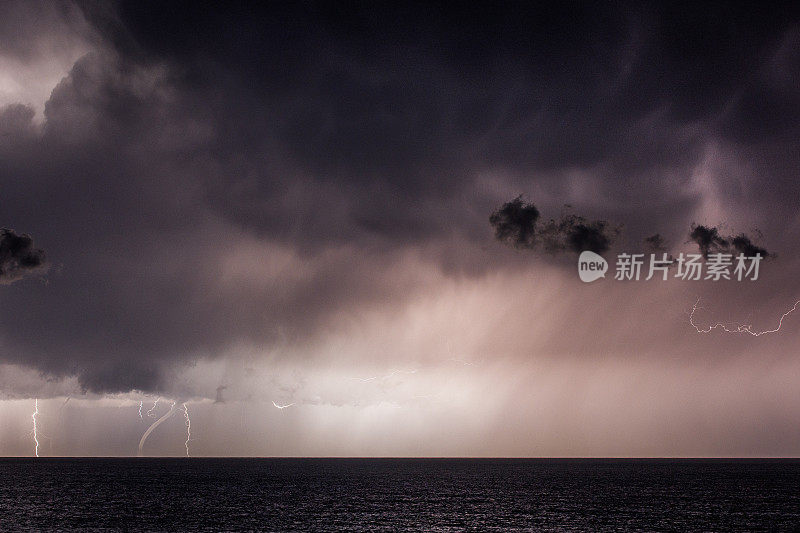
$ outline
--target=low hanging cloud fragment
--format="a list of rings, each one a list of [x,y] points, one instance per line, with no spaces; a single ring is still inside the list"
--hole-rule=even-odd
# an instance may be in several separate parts
[[[12,229],[0,228],[0,284],[9,284],[20,279],[26,274],[41,268],[45,262],[45,255],[43,250],[34,247],[32,238],[26,234],[19,235]]]
[[[552,219],[542,224],[538,224],[540,213],[533,203],[526,203],[521,195],[504,204],[491,215],[489,220],[499,241],[519,249],[533,249],[539,246],[551,253],[569,251],[577,253],[588,250],[598,253],[602,253],[608,250],[617,231],[606,222],[601,220],[589,221],[583,217],[571,214],[562,216],[559,220]]]
[[[750,257],[760,254],[763,259],[775,255],[767,252],[767,250],[753,243],[751,239],[744,234],[725,237],[721,235],[717,227],[700,225],[693,225],[689,237],[691,241],[697,244],[702,255],[707,258],[711,254],[722,253],[741,254]]]
[[[570,251],[577,253],[588,250],[598,253],[607,252],[617,231],[609,227],[608,223],[600,220],[588,221],[583,217],[575,215],[566,215],[557,221],[552,219],[545,223],[539,231],[539,235],[542,237],[544,248],[551,253]]]
[[[490,215],[489,222],[495,230],[495,235],[498,240],[519,249],[530,249],[536,245],[536,224],[540,216],[538,209],[532,204],[525,204],[521,195],[507,203]]]
[[[645,251],[652,253],[660,253],[667,252],[669,247],[667,243],[663,237],[658,233],[656,233],[644,239]]]
[[[526,202],[521,195],[503,205],[490,215],[489,222],[494,229],[496,240],[518,249],[535,249],[540,248],[550,253],[571,252],[580,253],[586,250],[601,254],[609,249],[615,236],[619,233],[619,228],[610,226],[608,222],[601,220],[589,221],[583,217],[572,214],[563,215],[559,220],[551,219],[545,222],[540,222],[540,212],[534,204]],[[723,236],[717,227],[693,224],[689,236],[690,242],[696,243],[701,253],[705,258],[714,253],[740,254],[750,257],[760,254],[762,258],[774,257],[774,254],[755,244],[752,239],[743,233],[737,235]],[[658,232],[644,239],[643,243],[646,251],[652,253],[665,253],[669,251],[669,244]]]

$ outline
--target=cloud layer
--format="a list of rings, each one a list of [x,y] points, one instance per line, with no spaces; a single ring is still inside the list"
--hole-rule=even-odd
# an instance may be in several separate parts
[[[216,396],[217,386],[232,396],[235,387],[222,380],[195,390],[179,380],[188,367],[246,348],[305,361],[323,358],[311,349],[367,312],[399,313],[449,279],[470,282],[521,271],[542,272],[541,265],[496,243],[492,235],[514,246],[559,252],[647,245],[655,249],[686,242],[687,227],[696,222],[693,238],[704,254],[718,249],[765,250],[745,236],[758,226],[788,272],[796,261],[800,94],[794,81],[799,61],[797,13],[755,13],[735,7],[607,6],[513,6],[452,10],[421,5],[386,6],[307,3],[260,8],[122,1],[113,5],[55,3],[45,37],[88,48],[49,91],[40,123],[35,103],[19,102],[0,109],[0,224],[32,234],[51,264],[47,284],[17,278],[42,260],[33,243],[2,256],[2,277],[18,281],[0,288],[0,341],[3,362],[33,368],[49,379],[75,378],[84,390],[100,393],[142,391]],[[5,52],[22,64],[33,64],[25,43],[42,28],[0,25]],[[797,288],[789,277],[760,285],[765,299]],[[505,203],[521,192],[536,200],[536,208],[520,199]],[[561,212],[565,203],[582,216]]]

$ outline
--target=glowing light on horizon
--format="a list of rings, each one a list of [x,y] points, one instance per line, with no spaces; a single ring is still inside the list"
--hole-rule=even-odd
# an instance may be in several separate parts
[[[39,458],[38,448],[39,450],[39,443],[37,431],[37,418],[36,418],[39,413],[38,406],[38,397],[35,401],[35,409],[32,415],[33,425],[33,437],[35,444],[35,457]]]
[[[716,329],[720,329],[727,333],[745,333],[757,337],[765,334],[778,332],[782,327],[784,319],[790,314],[794,312],[800,305],[800,300],[796,301],[790,309],[781,315],[776,328],[767,330],[759,331],[752,331],[752,324],[742,324],[731,327],[721,322],[709,326],[705,328],[700,328],[694,321],[694,316],[700,302],[700,298],[698,298],[692,308],[689,318],[690,325],[694,327],[698,333],[708,333]]]

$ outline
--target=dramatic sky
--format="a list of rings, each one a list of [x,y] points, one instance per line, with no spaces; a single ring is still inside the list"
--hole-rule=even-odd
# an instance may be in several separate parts
[[[37,398],[40,455],[136,455],[140,436],[174,401],[191,412],[192,455],[800,456],[800,309],[782,322],[780,331],[759,335],[700,330],[717,323],[773,330],[800,297],[800,13],[717,3],[617,4],[594,7],[529,3],[441,6],[400,3],[290,2],[259,11],[252,3],[11,1],[0,4],[0,456],[33,454],[32,413]],[[617,253],[736,251],[742,235],[767,253],[758,281],[613,280]],[[150,455],[185,455],[186,429],[182,410],[153,431],[144,452]],[[581,248],[598,250],[611,263],[606,279],[581,283],[576,264]]]

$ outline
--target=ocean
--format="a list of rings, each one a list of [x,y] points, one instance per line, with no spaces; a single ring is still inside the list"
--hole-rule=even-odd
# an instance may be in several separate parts
[[[789,531],[800,529],[800,460],[448,459],[268,459],[42,458],[38,459],[0,458],[0,531],[137,531],[160,532],[199,531],[422,531],[426,532],[491,531]]]

